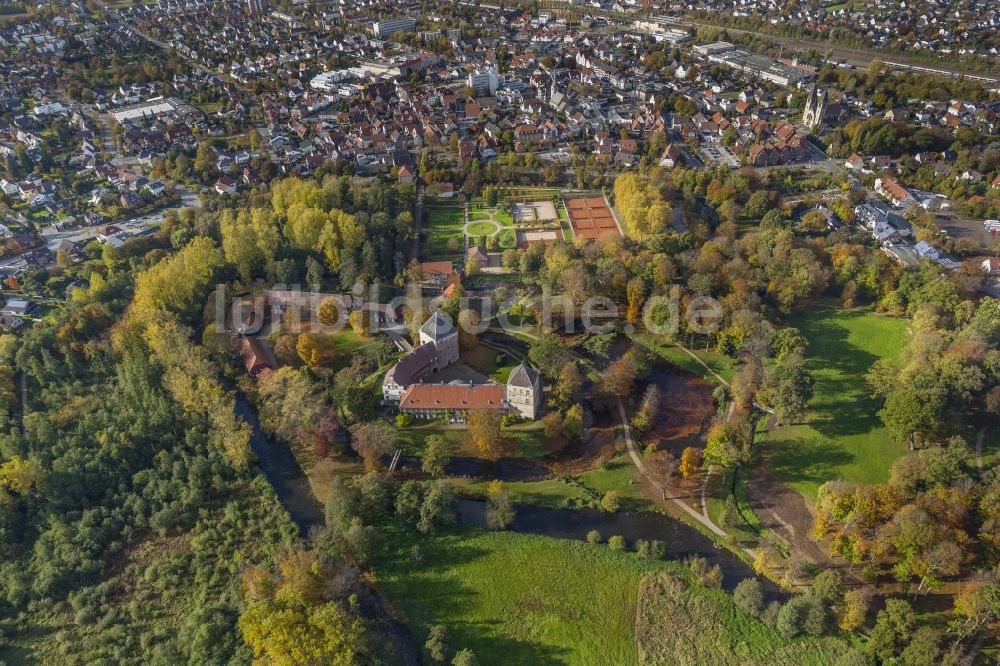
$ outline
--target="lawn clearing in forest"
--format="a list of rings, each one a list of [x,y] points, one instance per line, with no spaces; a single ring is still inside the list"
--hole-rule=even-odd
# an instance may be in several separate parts
[[[642,560],[637,555],[611,551],[607,546],[521,534],[465,529],[453,534],[424,536],[395,527],[385,540],[385,551],[373,568],[377,583],[416,635],[419,645],[426,640],[430,625],[445,624],[453,649],[471,648],[482,664],[635,664],[637,660],[634,627],[638,586],[643,573],[660,569],[677,569],[680,565]],[[419,561],[412,556],[414,546],[419,554]]]
[[[841,479],[851,482],[874,483],[887,481],[892,463],[907,452],[906,445],[893,440],[877,415],[880,406],[868,396],[865,375],[875,361],[882,358],[896,359],[907,340],[908,320],[880,315],[862,310],[848,310],[826,307],[809,310],[788,319],[787,324],[798,328],[808,341],[807,362],[815,380],[814,393],[804,423],[775,428],[768,435],[763,445],[764,462],[782,478],[811,501],[815,499],[819,486],[828,480]]]
[[[400,616],[414,631],[418,644],[425,643],[431,626],[439,623],[447,628],[451,652],[468,647],[482,664],[635,664],[700,663],[723,664],[829,664],[848,649],[845,640],[830,637],[787,640],[762,622],[738,612],[726,592],[693,586],[688,568],[679,562],[644,560],[634,552],[612,552],[607,545],[524,534],[464,528],[450,534],[421,536],[414,531],[394,525],[384,528],[384,550],[373,566],[374,579]],[[667,589],[657,581],[671,581]]]

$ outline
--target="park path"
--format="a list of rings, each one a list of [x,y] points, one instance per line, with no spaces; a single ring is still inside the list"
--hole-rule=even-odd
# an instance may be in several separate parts
[[[645,468],[641,458],[636,451],[624,405],[620,397],[616,397],[617,409],[620,420],[628,454],[634,465],[642,476],[649,479],[649,474]],[[671,501],[719,537],[727,538],[727,533],[710,519],[707,513],[703,514],[696,511],[679,498],[670,498]],[[685,348],[681,347],[721,381],[728,386],[727,382],[717,375],[695,355]],[[572,355],[593,371],[597,371],[592,364],[574,354]],[[741,547],[744,552],[752,558],[757,554],[749,548]],[[526,337],[537,340],[538,336],[528,333],[522,333]]]
[[[465,230],[467,229],[470,221],[470,210],[468,197],[466,197],[463,208],[464,219],[463,230],[464,247],[466,256],[468,256],[469,244],[469,235]]]
[[[625,440],[628,453],[632,461],[642,476],[649,478],[641,458],[635,448],[623,402],[618,397],[617,402],[618,413],[621,421],[623,435]],[[696,511],[680,498],[669,498],[672,502],[716,535],[723,538],[727,538],[727,533],[712,521],[708,516]],[[756,558],[756,551],[742,546],[739,548],[751,558]]]
[[[768,474],[771,483],[763,484],[768,487],[757,493],[758,498],[773,493],[782,499],[774,504],[755,502],[750,495],[757,482],[752,478],[747,480],[747,493],[751,507],[761,520],[805,559],[828,567],[833,562],[818,544],[809,538],[813,518],[802,496],[772,475]],[[672,497],[667,499],[716,536],[718,541],[735,551],[740,551],[753,561],[757,559],[757,550],[744,546],[736,546],[730,542],[728,534],[709,517],[702,487],[701,511],[696,510],[680,498]],[[616,397],[617,410],[628,455],[642,478],[649,481],[653,480],[635,446],[626,410],[621,398]],[[678,344],[687,353],[723,384],[729,386],[728,382],[716,373],[688,349]],[[596,368],[586,359],[580,357],[571,351],[571,355],[578,360],[591,372],[596,373]],[[531,333],[521,332],[527,339],[538,340],[538,336]],[[730,401],[727,418],[731,417],[736,402]],[[776,575],[784,567],[779,565],[770,567]],[[792,523],[785,521],[786,516],[792,518]],[[761,514],[765,510],[769,521]],[[794,584],[802,584],[797,579]],[[790,510],[791,516],[785,515]]]
[[[681,343],[677,342],[675,345],[682,350],[698,363],[717,380],[726,387],[730,387],[730,383],[717,373],[695,354]]]

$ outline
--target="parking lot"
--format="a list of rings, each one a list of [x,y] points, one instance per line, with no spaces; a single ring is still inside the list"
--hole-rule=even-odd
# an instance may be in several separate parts
[[[728,166],[732,168],[738,168],[742,165],[739,160],[727,147],[720,143],[702,143],[699,149],[699,154],[702,160],[706,165],[715,166]]]

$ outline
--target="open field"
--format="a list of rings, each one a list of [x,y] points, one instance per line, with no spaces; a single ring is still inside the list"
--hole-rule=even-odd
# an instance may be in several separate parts
[[[633,664],[638,662],[633,628],[639,582],[644,572],[678,566],[645,561],[632,554],[612,552],[606,546],[512,533],[493,533],[469,529],[456,534],[420,538],[398,529],[387,541],[386,553],[373,568],[379,585],[422,643],[431,624],[445,624],[455,648],[470,647],[482,664]],[[422,559],[416,563],[409,553],[416,544]]]
[[[887,480],[892,462],[906,452],[906,446],[892,440],[877,415],[878,405],[867,396],[864,377],[871,365],[880,358],[895,358],[906,341],[908,320],[882,316],[862,311],[819,308],[789,319],[788,324],[797,327],[809,341],[807,359],[815,380],[814,394],[805,423],[777,428],[770,433],[764,443],[766,464],[793,487],[811,500],[815,498],[818,487],[827,480],[837,479],[858,482],[881,482]]]
[[[613,552],[606,545],[521,534],[465,529],[453,534],[422,537],[394,526],[386,530],[386,547],[373,568],[377,583],[422,644],[431,625],[443,624],[448,630],[453,650],[469,647],[483,664],[559,664],[715,663],[828,664],[847,647],[843,641],[832,638],[787,641],[766,625],[738,612],[725,592],[691,586],[688,569],[677,562],[645,560],[633,553]],[[665,575],[675,582],[669,595],[653,583]],[[641,660],[635,633],[638,629],[647,658]],[[677,659],[678,655],[691,655],[698,654],[690,661]]]
[[[776,630],[753,618],[738,611],[727,594],[693,585],[683,577],[658,572],[647,574],[641,581],[638,602],[636,637],[640,650],[639,663],[644,665],[663,664],[704,664],[741,666],[746,664],[797,665],[837,663],[850,648],[846,641],[833,637],[785,639]]]

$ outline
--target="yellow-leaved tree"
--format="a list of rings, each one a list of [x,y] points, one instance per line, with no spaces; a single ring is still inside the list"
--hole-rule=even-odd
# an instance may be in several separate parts
[[[223,251],[226,260],[234,265],[240,277],[244,280],[249,280],[262,272],[268,262],[274,258],[281,240],[277,224],[268,208],[254,208],[252,209],[228,209],[222,212],[219,220]]]
[[[184,319],[190,318],[204,305],[218,272],[224,264],[223,255],[212,239],[205,237],[196,237],[175,255],[156,264],[139,275],[130,311],[132,318],[149,320],[161,313],[172,313]]]
[[[254,664],[274,666],[329,665],[353,665],[362,639],[361,622],[331,597],[336,572],[332,567],[323,565],[311,551],[290,551],[279,557],[277,574],[267,569],[253,568],[245,572],[243,578],[244,599],[248,605],[237,622],[244,639],[254,652]]]
[[[18,456],[14,456],[7,462],[0,464],[0,504],[10,504],[18,498],[24,497],[38,488],[44,479],[44,473],[38,465],[29,459]]]
[[[632,237],[641,240],[653,234],[661,233],[669,228],[673,215],[672,207],[662,196],[658,188],[643,177],[634,173],[625,173],[617,178],[614,185],[615,205],[621,217],[625,232]]]

